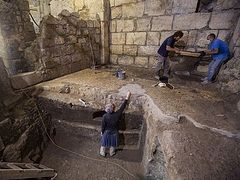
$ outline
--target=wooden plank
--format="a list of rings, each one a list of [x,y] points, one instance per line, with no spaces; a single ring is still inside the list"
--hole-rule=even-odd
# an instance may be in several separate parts
[[[198,57],[202,54],[198,52],[184,51],[180,51],[180,55],[185,56],[194,57]]]
[[[38,169],[38,168],[31,164],[25,164],[25,168],[26,167],[30,169]]]

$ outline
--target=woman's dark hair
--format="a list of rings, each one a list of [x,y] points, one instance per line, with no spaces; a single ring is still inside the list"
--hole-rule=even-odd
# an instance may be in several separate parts
[[[213,33],[212,33],[207,36],[209,36],[215,39],[216,37],[217,36]]]
[[[174,37],[180,37],[180,39],[183,35],[183,32],[182,31],[178,31],[174,33],[173,36]]]

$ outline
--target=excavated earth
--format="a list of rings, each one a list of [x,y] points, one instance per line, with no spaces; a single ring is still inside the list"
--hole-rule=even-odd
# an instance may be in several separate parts
[[[230,94],[218,91],[216,83],[205,86],[200,85],[200,76],[172,77],[169,81],[176,87],[172,90],[165,87],[152,87],[157,82],[152,78],[153,71],[134,68],[124,68],[127,76],[125,80],[119,80],[113,75],[117,67],[95,69],[88,69],[37,85],[36,89],[40,101],[52,115],[56,128],[56,135],[53,141],[60,146],[50,144],[44,153],[44,157],[41,163],[57,170],[59,180],[72,179],[72,180],[87,179],[185,179],[227,179],[236,180],[240,178],[240,110],[237,105],[240,99],[239,94]],[[102,109],[106,103],[112,101],[119,105],[129,89],[132,93],[131,101],[126,111],[126,122],[131,117],[123,132],[125,139],[130,144],[125,146],[113,157],[102,158],[98,155],[100,134],[100,120],[91,121],[91,113],[96,110]],[[58,92],[65,87],[69,88],[66,94]],[[85,100],[87,108],[83,104],[79,99]],[[138,125],[134,124],[134,120],[139,121]]]

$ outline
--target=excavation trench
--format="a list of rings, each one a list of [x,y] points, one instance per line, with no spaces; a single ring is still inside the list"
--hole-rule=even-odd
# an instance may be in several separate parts
[[[80,105],[67,104],[44,98],[39,98],[39,101],[51,115],[56,129],[56,136],[53,138],[54,142],[61,147],[58,147],[51,145],[46,149],[42,163],[47,165],[57,170],[58,172],[58,179],[97,179],[106,177],[108,179],[115,179],[116,177],[122,179],[134,179],[133,177],[120,168],[110,163],[111,161],[120,165],[136,176],[137,178],[141,179],[145,176],[144,171],[143,157],[146,132],[146,123],[142,112],[135,111],[135,112],[124,113],[121,121],[119,125],[119,147],[116,155],[110,158],[109,155],[105,158],[99,156],[101,122],[102,117],[92,119],[92,112],[99,110],[88,107],[84,107]],[[83,156],[89,157],[91,158],[110,161],[108,163],[100,162],[96,160],[85,158]],[[76,153],[82,155],[80,156],[76,155]],[[75,152],[75,154],[71,153],[70,151]],[[63,149],[68,149],[68,152]]]

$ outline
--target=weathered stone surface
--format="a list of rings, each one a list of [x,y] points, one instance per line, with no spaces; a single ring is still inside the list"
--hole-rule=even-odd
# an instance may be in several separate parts
[[[138,19],[137,22],[137,31],[149,31],[151,26],[151,18],[140,18],[142,19]]]
[[[115,5],[115,0],[110,0],[110,7],[116,6]]]
[[[138,2],[140,3],[132,4],[127,4],[122,6],[122,15],[124,18],[137,17],[141,17],[143,16],[144,8],[144,2]]]
[[[231,41],[231,48],[233,48],[233,46],[240,46],[240,19],[239,17],[238,22],[234,31]]]
[[[112,38],[111,40],[112,44],[125,44],[125,33],[113,33],[111,34]]]
[[[193,31],[189,31],[188,42],[187,41],[187,46],[191,46],[190,47],[195,45],[196,39],[198,34],[197,30],[191,30]]]
[[[119,56],[118,59],[118,64],[123,65],[132,65],[134,62],[134,58],[131,56]]]
[[[138,1],[136,0],[115,0],[115,6],[118,6],[124,4],[133,3]]]
[[[111,45],[110,48],[112,54],[120,54],[118,55],[123,54],[123,45]]]
[[[172,29],[173,16],[160,16],[158,17],[153,17],[152,24],[152,29],[150,30],[155,31],[170,30]]]
[[[196,10],[197,5],[198,1],[194,0],[174,0],[173,5],[172,13],[181,13],[179,14],[184,13],[194,13]]]
[[[63,37],[58,36],[54,38],[54,43],[58,45],[63,44],[65,43],[63,42],[65,42]]]
[[[213,13],[210,21],[209,26],[212,29],[231,29],[236,22],[236,17],[237,17],[239,13],[236,11],[227,11],[223,12],[219,12]]]
[[[181,30],[196,29],[200,29],[206,27],[208,23],[210,17],[210,13],[194,13],[192,14],[187,14],[175,15],[175,17],[173,23],[173,30]]]
[[[116,32],[117,26],[117,22],[113,20],[112,22],[111,20],[110,27],[110,32]]]
[[[137,46],[135,45],[124,45],[124,54],[127,55],[134,55],[132,56],[137,55]]]
[[[149,59],[149,68],[155,68],[157,63],[157,58],[154,56],[150,56]]]
[[[2,140],[5,145],[9,144],[11,141],[9,137],[11,137],[11,135],[13,128],[12,130],[13,124],[12,119],[8,118],[4,119],[4,120],[0,122],[0,136]]]
[[[5,148],[5,146],[3,142],[1,136],[0,139],[0,152],[4,150]]]
[[[207,48],[209,43],[208,39],[207,41],[207,36],[211,33],[213,33],[217,35],[218,31],[216,30],[207,30],[205,31],[199,31],[197,36],[196,45],[202,48]]]
[[[121,31],[126,32],[133,31],[134,27],[134,21],[132,20],[117,20],[117,32],[123,32]]]
[[[138,55],[149,56],[147,55],[152,56],[153,56],[157,54],[157,50],[159,49],[159,46],[138,46]]]
[[[158,32],[148,32],[147,35],[147,45],[159,45],[160,35],[160,33]]]
[[[118,6],[120,7],[113,7],[111,10],[111,17],[112,19],[121,18],[122,16],[122,6]]]
[[[134,33],[127,33],[127,38],[126,36],[127,40],[126,38],[126,44],[132,44],[141,45],[145,45],[146,39],[146,32],[138,32]]]
[[[141,57],[139,56],[135,58],[135,65],[142,67],[148,67],[148,57]]]
[[[172,0],[148,0],[146,1],[145,2],[145,14],[148,14],[149,16],[164,15],[166,11],[166,10],[171,9],[172,5]]]
[[[220,39],[224,41],[229,42],[232,34],[233,33],[229,30],[219,30],[218,37]]]
[[[118,55],[111,55],[110,58],[110,62],[113,64],[118,64]]]
[[[239,0],[224,0],[222,7],[224,9],[239,8],[240,8],[240,5]]]
[[[160,45],[164,42],[164,40],[174,34],[174,31],[167,31],[165,32],[161,32]]]

